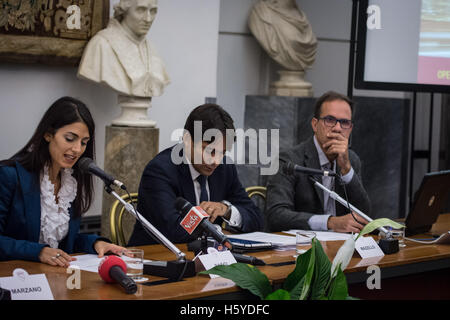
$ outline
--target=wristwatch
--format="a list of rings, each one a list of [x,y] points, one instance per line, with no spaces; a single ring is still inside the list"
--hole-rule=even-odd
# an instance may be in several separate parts
[[[223,217],[228,220],[230,219],[231,215],[231,210],[232,204],[228,201],[226,200],[224,200],[220,202],[227,206],[227,209]]]

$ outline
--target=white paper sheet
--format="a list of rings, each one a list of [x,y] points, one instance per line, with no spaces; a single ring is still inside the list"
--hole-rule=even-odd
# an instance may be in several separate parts
[[[248,240],[258,241],[265,242],[269,242],[276,246],[295,246],[296,242],[295,235],[294,237],[285,235],[281,235],[269,233],[261,232],[254,232],[250,233],[238,234],[234,234],[229,238],[234,238]]]
[[[347,233],[342,233],[327,231],[313,231],[316,235],[317,240],[322,241],[328,241],[345,240],[349,239],[352,235]],[[282,231],[285,233],[295,235],[297,231],[306,231],[311,232],[311,230],[304,230],[292,229],[288,231]]]

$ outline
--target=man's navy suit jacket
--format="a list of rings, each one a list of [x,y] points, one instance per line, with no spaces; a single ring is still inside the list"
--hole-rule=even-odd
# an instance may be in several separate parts
[[[30,173],[17,162],[15,162],[15,166],[0,166],[0,260],[24,260],[39,261],[39,255],[41,250],[48,245],[39,243],[41,216],[40,186],[38,174]],[[95,254],[93,244],[100,239],[107,241],[109,240],[93,235],[79,234],[81,218],[75,216],[72,206],[69,211],[71,217],[69,221],[69,228],[67,236],[59,243],[59,248],[69,254],[74,253],[83,252]]]
[[[140,184],[137,209],[147,220],[171,241],[177,243],[183,243],[195,240],[198,233],[194,232],[191,236],[180,226],[182,215],[176,210],[175,201],[177,197],[182,197],[194,205],[196,204],[195,191],[188,164],[175,164],[171,159],[172,150],[179,152],[179,145],[164,150],[148,163],[143,173]],[[242,217],[242,226],[240,232],[251,232],[263,229],[263,217],[261,212],[249,197],[239,181],[235,164],[220,164],[208,178],[210,201],[217,202],[227,200],[238,209]],[[156,243],[145,231],[139,222],[136,223],[128,245],[132,246]],[[214,223],[221,223],[223,219],[219,218]]]

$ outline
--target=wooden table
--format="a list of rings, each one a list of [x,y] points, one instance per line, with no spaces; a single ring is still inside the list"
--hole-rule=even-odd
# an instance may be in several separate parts
[[[448,298],[450,293],[450,245],[423,245],[406,240],[406,247],[400,249],[398,253],[385,256],[378,261],[364,261],[355,253],[348,267],[345,271],[349,286],[349,291],[352,296],[363,298],[380,298],[384,299],[403,298],[399,293],[406,292],[406,298]],[[149,285],[139,284],[137,293],[132,295],[125,294],[118,284],[105,284],[98,274],[85,271],[81,271],[81,289],[67,289],[66,282],[70,274],[66,273],[66,269],[33,262],[16,260],[0,262],[0,277],[10,276],[15,268],[23,268],[30,274],[45,273],[47,277],[55,299],[67,300],[126,299],[138,300],[147,299],[188,299],[223,298],[227,299],[244,298],[250,299],[255,297],[235,286],[232,281],[221,278],[211,279],[205,275],[199,275],[176,282],[162,284],[158,281],[165,279],[149,275]],[[280,287],[287,276],[294,268],[294,250],[287,251],[264,251],[251,254],[265,261],[267,266],[258,267],[272,282],[274,287]],[[173,254],[161,245],[142,246],[145,252],[145,258],[155,260],[174,260]],[[381,290],[368,290],[366,286],[366,280],[371,275],[366,273],[367,267],[376,263],[381,269]],[[440,234],[449,230],[450,226],[450,214],[445,214],[440,216],[430,233]],[[332,261],[343,241],[322,242],[323,249]],[[439,285],[441,294],[432,296],[429,291],[420,291],[425,289],[414,282],[420,280],[429,285]],[[192,252],[188,252],[185,243],[178,246],[186,255],[189,260],[193,258]],[[410,296],[415,287],[419,296]]]

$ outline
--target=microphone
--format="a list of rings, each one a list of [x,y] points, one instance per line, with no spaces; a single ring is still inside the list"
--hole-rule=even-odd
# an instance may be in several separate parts
[[[94,175],[102,179],[105,183],[105,184],[110,185],[112,184],[124,190],[126,190],[125,186],[121,181],[117,180],[113,177],[105,172],[97,166],[93,160],[87,157],[84,157],[78,160],[78,166],[80,170]]]
[[[175,207],[181,214],[185,215],[180,224],[187,233],[192,234],[197,227],[207,232],[217,241],[221,244],[224,244],[228,249],[232,250],[232,245],[229,241],[227,237],[211,223],[208,219],[209,216],[201,207],[197,206],[194,207],[190,202],[185,199],[181,197],[177,197],[175,203]]]
[[[283,166],[283,172],[288,175],[292,175],[296,172],[309,174],[312,175],[330,176],[334,177],[338,177],[338,176],[335,172],[331,171],[326,171],[304,167],[295,164],[291,162],[286,162]]]
[[[125,262],[119,257],[114,255],[110,255],[105,257],[100,263],[98,267],[98,272],[100,276],[104,281],[108,283],[112,283],[116,282],[120,284],[125,290],[126,294],[134,294],[137,290],[137,286],[133,279],[132,279],[126,275],[126,270],[127,268]]]
[[[262,266],[267,264],[264,261],[253,256],[245,255],[233,252],[232,253],[232,254],[235,258],[237,262],[241,262],[246,264],[257,265]]]

